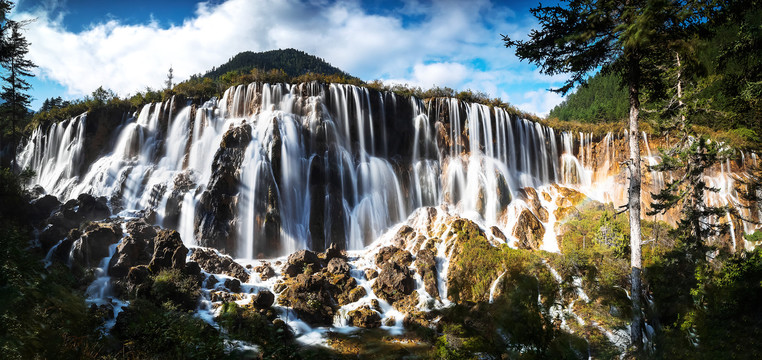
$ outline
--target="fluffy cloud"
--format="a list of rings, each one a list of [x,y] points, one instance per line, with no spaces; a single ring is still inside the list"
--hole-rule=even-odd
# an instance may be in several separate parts
[[[517,104],[515,105],[525,111],[542,116],[547,116],[550,111],[564,100],[563,96],[557,93],[548,91],[543,89],[544,90],[538,90],[530,91],[522,95],[525,102]]]
[[[558,79],[537,78],[535,68],[517,61],[511,50],[504,48],[499,34],[524,35],[534,23],[518,18],[512,9],[483,0],[468,2],[408,2],[402,7],[379,15],[367,11],[356,1],[324,2],[304,2],[297,0],[273,0],[269,1],[229,0],[219,4],[199,3],[193,16],[181,24],[164,27],[155,22],[131,26],[114,20],[95,23],[82,32],[72,32],[62,25],[61,14],[42,7],[33,13],[15,14],[16,18],[38,18],[28,27],[27,37],[33,45],[30,49],[30,57],[39,67],[39,76],[63,84],[74,97],[87,94],[99,86],[110,88],[123,95],[151,87],[161,87],[171,65],[177,80],[182,80],[193,74],[202,73],[224,62],[236,53],[247,50],[254,51],[293,47],[321,57],[348,72],[367,80],[378,79],[427,87],[435,85],[483,91],[490,95],[522,99],[531,107],[526,110],[547,113],[541,105],[559,99],[538,91],[531,99],[521,95],[532,89],[548,87]]]

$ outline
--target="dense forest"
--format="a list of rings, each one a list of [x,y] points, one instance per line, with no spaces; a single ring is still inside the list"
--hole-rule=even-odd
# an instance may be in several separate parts
[[[249,72],[253,69],[257,69],[261,71],[282,70],[287,76],[294,77],[310,73],[329,75],[336,75],[349,78],[354,78],[341,70],[331,65],[322,59],[299,50],[288,48],[290,49],[283,49],[260,52],[254,52],[248,51],[237,54],[227,62],[205,73],[202,77],[217,78],[231,71],[236,71],[245,73]]]
[[[691,122],[701,133],[712,133],[718,131],[727,131],[734,135],[724,140],[740,140],[741,144],[758,149],[762,133],[762,59],[759,50],[762,46],[762,9],[754,6],[748,7],[742,6],[747,2],[732,2],[720,16],[710,18],[701,32],[681,45],[688,55],[681,67],[689,79],[685,85],[685,91],[691,95]],[[620,122],[628,116],[628,103],[626,91],[622,84],[622,77],[613,69],[604,68],[593,75],[550,112],[549,118],[556,118],[561,121],[573,121],[585,123],[597,123]],[[658,126],[673,98],[661,96],[666,92],[674,91],[675,67],[652,64],[655,70],[665,75],[659,84],[655,84],[645,90],[641,101],[644,107],[645,122]]]

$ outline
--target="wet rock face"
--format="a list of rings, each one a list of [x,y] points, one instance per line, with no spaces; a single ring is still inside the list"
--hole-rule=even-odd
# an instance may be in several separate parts
[[[207,188],[203,193],[196,210],[195,225],[197,243],[202,246],[212,247],[232,254],[236,253],[236,240],[235,217],[238,194],[241,165],[247,147],[251,140],[251,126],[245,123],[244,125],[230,129],[224,135],[219,149],[215,155],[212,167],[214,169]]]
[[[228,256],[221,256],[211,249],[205,249],[197,248],[193,250],[190,259],[199,264],[200,267],[209,273],[221,274],[225,274],[229,276],[234,277],[245,283],[249,280],[249,275],[245,268],[239,264],[235,262]]]
[[[166,202],[166,206],[164,210],[163,226],[176,229],[179,223],[179,219],[182,209],[184,195],[196,187],[194,173],[190,170],[186,170],[176,175],[174,179],[174,185],[172,191],[168,197]]]
[[[525,249],[537,250],[541,246],[545,231],[543,225],[533,213],[527,209],[524,209],[520,214],[512,235],[518,239],[518,248]]]
[[[264,289],[259,291],[260,292],[253,296],[252,300],[252,304],[255,308],[260,309],[264,309],[269,308],[273,305],[274,301],[274,294],[268,290]]]
[[[537,192],[534,188],[528,187],[519,190],[519,194],[520,198],[527,202],[533,212],[539,220],[543,222],[547,222],[549,216],[548,212],[541,204],[540,198]]]
[[[127,276],[131,267],[139,265],[147,265],[150,263],[154,253],[154,239],[157,234],[156,228],[148,224],[142,219],[129,221],[125,226],[128,234],[126,238],[120,243],[111,259],[108,269],[108,274],[113,277],[120,278]]]
[[[332,258],[328,263],[327,267],[327,271],[334,274],[343,274],[348,275],[350,270],[350,266],[344,259],[340,258]]]
[[[107,218],[112,214],[107,204],[107,199],[104,197],[100,197],[96,198],[88,194],[82,194],[77,197],[78,207],[76,211],[78,215],[82,217],[84,221],[99,220]]]
[[[429,249],[421,249],[416,256],[415,265],[419,272],[423,280],[426,292],[434,298],[439,298],[436,262],[434,252]]]
[[[298,274],[295,278],[289,279],[290,281],[285,290],[279,296],[279,304],[292,307],[299,317],[306,322],[312,325],[331,325],[333,321],[333,317],[338,307],[337,301],[333,298],[330,283],[323,277],[318,274],[309,275],[305,274]]]
[[[381,270],[372,287],[375,294],[393,305],[395,301],[402,300],[406,295],[410,295],[415,290],[415,281],[412,272],[407,266],[393,262],[386,262],[381,266]]]
[[[377,328],[381,326],[381,319],[379,314],[368,306],[366,305],[359,308],[348,313],[349,323],[353,326],[364,328]]]
[[[283,271],[285,275],[293,277],[304,272],[307,270],[313,273],[318,271],[321,267],[320,260],[316,253],[309,250],[301,250],[291,254],[288,258],[287,263]]]
[[[79,228],[80,224],[86,221],[101,220],[108,218],[111,214],[106,201],[105,197],[95,198],[88,194],[82,194],[76,199],[70,199],[66,203],[56,205],[57,201],[55,197],[49,195],[38,199],[33,202],[33,216],[39,216],[40,218],[35,220],[45,225],[44,230],[40,233],[39,240],[44,251],[47,251],[59,241],[65,238],[71,229]]]
[[[185,265],[188,249],[184,246],[182,241],[178,232],[173,230],[162,230],[158,232],[154,242],[154,249],[153,256],[149,264],[150,271],[157,273],[162,269],[183,269]]]
[[[47,218],[51,216],[53,211],[59,208],[61,205],[60,201],[53,195],[46,195],[33,200],[30,204],[30,218],[34,221],[38,221]]]
[[[118,223],[104,223],[92,223],[86,226],[82,235],[73,244],[71,254],[72,263],[84,267],[93,267],[98,266],[100,261],[105,257],[109,255],[109,247],[119,241],[122,236],[122,230]]]

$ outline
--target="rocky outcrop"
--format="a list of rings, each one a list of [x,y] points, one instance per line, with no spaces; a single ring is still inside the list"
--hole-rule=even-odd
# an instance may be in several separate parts
[[[328,266],[322,267],[320,260],[315,253],[307,250],[302,250],[290,255],[283,272],[286,276],[276,284],[275,289],[279,294],[278,300],[281,305],[292,307],[300,318],[313,325],[329,325],[339,307],[356,301],[365,296],[365,289],[357,285],[357,281],[349,273],[349,266],[343,258],[335,257],[330,260]]]
[[[386,262],[381,267],[381,271],[373,284],[372,289],[377,296],[392,304],[402,299],[406,296],[411,294],[415,289],[415,282],[411,270],[406,266],[400,263],[394,262]]]
[[[251,302],[252,306],[258,309],[264,309],[269,308],[273,305],[275,297],[273,293],[266,289],[263,289],[253,296]]]
[[[414,263],[422,279],[423,279],[425,291],[434,298],[439,298],[438,283],[438,279],[435,256],[434,252],[429,249],[423,249],[418,252]]]
[[[72,229],[79,228],[82,223],[87,221],[100,220],[107,218],[111,215],[105,197],[96,198],[88,194],[82,194],[76,199],[72,199],[61,205],[56,205],[57,199],[51,196],[45,196],[36,200],[34,206],[32,206],[33,212],[38,216],[43,216],[40,220],[46,217],[46,212],[50,217],[41,222],[46,225],[39,235],[40,244],[44,251],[47,251],[58,242],[66,237]]]
[[[536,250],[540,248],[545,233],[545,229],[537,217],[528,209],[521,210],[521,212],[517,221],[512,235],[518,239],[518,247],[522,249],[527,249]]]
[[[349,322],[352,326],[364,328],[377,328],[381,326],[381,318],[379,314],[368,306],[365,305],[357,309],[351,311],[347,314]]]
[[[130,268],[139,265],[147,265],[150,263],[154,253],[154,239],[157,234],[156,228],[148,224],[142,219],[129,221],[125,226],[128,235],[122,241],[117,248],[109,263],[108,272],[109,276],[120,278],[128,275]]]
[[[524,200],[529,206],[532,211],[541,222],[547,222],[549,217],[548,211],[542,206],[539,195],[535,189],[530,187],[526,187],[519,190],[520,198]]]
[[[184,246],[182,241],[178,232],[173,230],[160,230],[157,235],[154,241],[154,247],[153,256],[149,264],[149,268],[152,272],[157,273],[163,269],[183,269],[185,265],[188,249]]]
[[[119,241],[122,236],[122,229],[118,223],[100,222],[95,222],[87,225],[82,234],[72,245],[71,256],[72,264],[80,266],[84,268],[98,266],[100,261],[105,257],[109,255],[109,247]]]
[[[206,189],[203,193],[196,209],[195,226],[197,243],[202,246],[212,247],[228,253],[234,254],[236,250],[236,239],[235,216],[239,190],[240,168],[246,150],[251,140],[251,126],[246,123],[241,126],[229,129],[223,136],[219,149],[215,155],[212,167],[213,172]]]
[[[261,265],[254,268],[254,271],[258,273],[262,281],[266,281],[271,278],[275,276],[276,274],[274,270],[269,264],[266,263]]]
[[[278,300],[280,305],[286,306],[290,306],[302,320],[312,325],[328,325],[332,324],[335,313],[338,308],[338,303],[333,296],[333,290],[329,282],[324,277],[319,274],[308,275],[302,273],[293,278],[288,279],[284,289],[280,294]]]
[[[207,249],[197,248],[193,250],[190,259],[199,264],[200,267],[209,273],[216,274],[224,274],[236,278],[245,283],[249,280],[249,275],[245,268],[232,260],[229,256],[218,255],[213,249]]]
[[[349,275],[350,267],[346,260],[339,258],[332,258],[328,263],[326,270],[330,273],[340,275],[338,274],[342,274]]]
[[[308,250],[300,250],[290,255],[284,268],[283,274],[293,277],[304,272],[314,273],[321,269],[320,259],[315,252]]]

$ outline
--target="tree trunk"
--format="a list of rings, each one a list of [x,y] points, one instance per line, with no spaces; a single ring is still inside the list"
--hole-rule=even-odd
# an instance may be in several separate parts
[[[641,346],[641,265],[641,229],[640,225],[641,213],[640,195],[641,191],[641,179],[638,118],[640,104],[639,99],[639,83],[637,74],[629,80],[629,99],[630,103],[629,124],[629,140],[630,160],[629,165],[630,173],[629,190],[628,194],[629,200],[628,204],[630,224],[631,270],[631,296],[633,317],[631,327],[631,344],[639,350]]]

